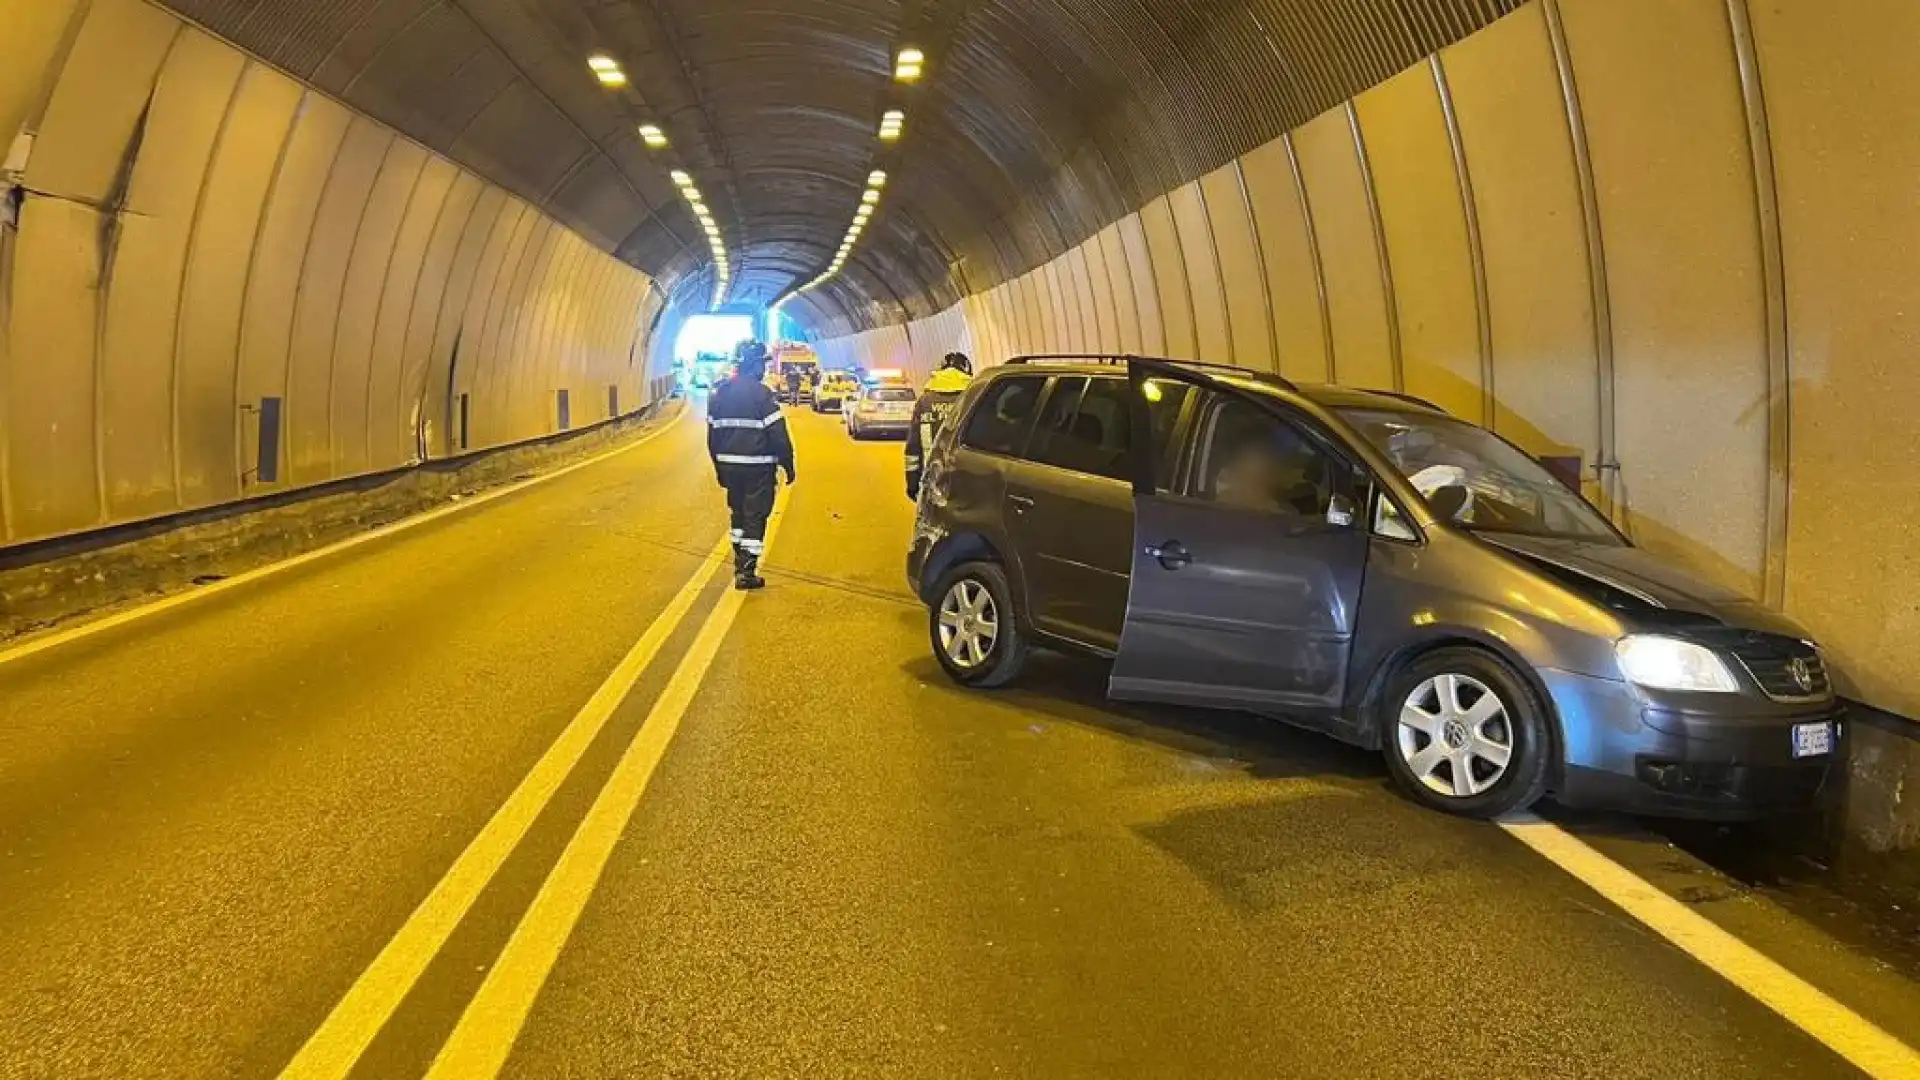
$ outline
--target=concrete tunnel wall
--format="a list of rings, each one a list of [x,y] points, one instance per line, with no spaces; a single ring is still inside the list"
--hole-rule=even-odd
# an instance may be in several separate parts
[[[19,186],[0,240],[0,545],[39,540],[520,441],[560,430],[559,391],[566,390],[572,428],[637,410],[664,387],[649,376],[644,332],[665,300],[646,275],[609,256],[516,197],[141,0],[37,0],[0,4],[0,139],[23,130],[9,162]],[[285,402],[275,483],[254,472],[264,398]],[[459,442],[459,400],[467,395],[468,439]]]
[[[1593,495],[1643,545],[1798,616],[1836,656],[1859,697],[1909,717],[1920,716],[1920,533],[1911,504],[1919,492],[1920,201],[1920,75],[1908,46],[1920,37],[1920,6],[1905,0],[1856,0],[1841,6],[1759,0],[1562,0],[1534,3],[1213,173],[1155,199],[1057,260],[927,320],[824,341],[828,358],[926,372],[952,340],[970,340],[987,363],[1021,352],[1135,350],[1274,370],[1297,379],[1406,390],[1495,428],[1534,453],[1581,453]],[[1903,792],[1920,789],[1920,754],[1911,743],[1856,725],[1855,816],[1871,847],[1920,847],[1920,814]]]

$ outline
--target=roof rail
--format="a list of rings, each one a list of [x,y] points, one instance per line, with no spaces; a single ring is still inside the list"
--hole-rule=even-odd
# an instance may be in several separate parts
[[[1402,392],[1384,390],[1370,389],[1366,392],[1399,400],[1420,406],[1445,415],[1451,415],[1447,410],[1433,402],[1420,397]]]
[[[1038,362],[1062,361],[1071,362],[1093,362],[1118,366],[1135,361],[1235,374],[1273,383],[1291,391],[1298,392],[1298,387],[1290,380],[1275,373],[1259,371],[1233,365],[1122,353],[1102,354],[1085,354],[1057,353],[1053,354],[1026,354],[1010,358],[1006,363],[1016,365]]]

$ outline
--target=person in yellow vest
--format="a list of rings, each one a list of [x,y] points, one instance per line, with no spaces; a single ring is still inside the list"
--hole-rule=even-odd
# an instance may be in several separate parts
[[[971,383],[973,371],[971,359],[962,352],[951,352],[944,357],[940,368],[930,377],[917,400],[907,438],[905,453],[906,488],[909,499],[917,501],[924,467],[924,455],[931,451],[935,438],[953,418],[961,399]]]

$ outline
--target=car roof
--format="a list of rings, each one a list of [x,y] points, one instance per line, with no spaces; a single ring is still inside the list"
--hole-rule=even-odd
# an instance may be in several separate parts
[[[1362,408],[1387,411],[1446,413],[1444,409],[1424,399],[1398,392],[1356,388],[1329,384],[1296,383],[1277,374],[1236,367],[1156,357],[1042,355],[1014,358],[997,370],[1002,374],[1123,373],[1126,360],[1140,359],[1204,375],[1248,391],[1283,397],[1289,393],[1326,409]]]

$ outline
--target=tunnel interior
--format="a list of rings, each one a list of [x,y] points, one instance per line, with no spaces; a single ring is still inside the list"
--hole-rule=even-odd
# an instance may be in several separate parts
[[[1641,544],[1805,622],[1838,657],[1856,696],[1896,715],[1920,715],[1908,657],[1920,632],[1920,538],[1905,512],[1916,457],[1909,403],[1920,386],[1912,289],[1920,274],[1910,180],[1920,165],[1919,84],[1903,46],[1920,34],[1920,11],[1901,0],[1869,0],[1837,18],[1813,5],[1729,0],[1090,0],[868,0],[779,6],[693,0],[37,0],[0,11],[0,136],[7,150],[0,272],[0,546],[31,544],[535,439],[639,409],[670,392],[672,346],[685,319],[719,305],[782,310],[835,363],[924,371],[953,348],[992,364],[1026,351],[1144,352],[1423,395],[1539,454],[1579,458],[1588,495]],[[1877,844],[1920,842],[1899,783],[1871,781]]]

